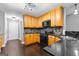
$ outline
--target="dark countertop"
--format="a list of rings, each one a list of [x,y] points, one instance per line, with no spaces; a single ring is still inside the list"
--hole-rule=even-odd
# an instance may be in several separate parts
[[[65,51],[63,44],[63,42],[61,41],[58,42],[50,46],[47,46],[43,48],[45,50],[51,54],[57,56],[64,56],[64,49]]]
[[[41,34],[39,32],[35,32],[33,33],[24,33],[27,34]]]

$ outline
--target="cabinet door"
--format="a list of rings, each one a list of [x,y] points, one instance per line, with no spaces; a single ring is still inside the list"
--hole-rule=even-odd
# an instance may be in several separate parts
[[[46,20],[50,20],[51,19],[50,15],[51,16],[50,10],[47,14],[46,12]]]
[[[34,35],[33,38],[35,40],[33,40],[35,44],[36,42],[40,43],[40,34],[32,34]]]
[[[50,36],[49,34],[48,39],[48,44],[49,46],[53,44],[54,44],[55,40],[55,37],[54,36]]]
[[[51,23],[51,27],[54,27],[56,25],[55,22],[56,19],[55,14],[55,9],[54,9],[50,11],[51,15],[50,13]]]
[[[29,22],[28,22],[30,29],[32,26],[32,16],[29,16],[28,19]]]
[[[24,27],[28,27],[28,17],[26,16],[24,16],[24,21],[23,19],[24,23]]]
[[[64,16],[63,12],[63,8],[62,7],[58,7],[57,9],[56,7],[56,26],[63,26],[63,17],[64,19],[63,14]]]
[[[30,43],[30,34],[25,34],[25,38],[24,39],[25,45],[29,45]]]
[[[36,28],[40,27],[38,26],[38,22],[39,22],[37,18],[35,16],[34,23],[34,27]]]
[[[40,43],[40,34],[37,34],[37,42]]]
[[[32,16],[31,23],[31,27],[34,28],[35,26],[34,22],[35,20],[34,16],[33,18]]]
[[[24,27],[31,27],[31,21],[32,17],[30,16],[24,16]]]
[[[46,18],[46,14],[45,14],[41,16],[42,18],[42,22],[48,20]]]
[[[41,15],[38,19],[38,25],[40,28],[43,27],[42,24],[42,18]]]
[[[32,34],[34,35],[34,43],[38,42],[37,41],[37,35],[36,34]]]
[[[56,37],[55,38],[55,42],[57,42],[61,40],[60,38]]]
[[[3,39],[1,35],[0,37],[0,48],[2,48],[3,43]]]

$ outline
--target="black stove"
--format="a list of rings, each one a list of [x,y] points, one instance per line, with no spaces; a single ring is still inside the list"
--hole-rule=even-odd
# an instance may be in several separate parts
[[[46,34],[41,34],[40,37],[40,47],[42,48],[48,46],[48,35]]]

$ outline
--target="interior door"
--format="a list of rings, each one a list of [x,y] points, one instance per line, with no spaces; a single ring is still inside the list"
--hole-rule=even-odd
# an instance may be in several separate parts
[[[12,21],[8,21],[8,39],[10,40],[15,39],[19,39],[19,22],[15,20],[10,20]]]

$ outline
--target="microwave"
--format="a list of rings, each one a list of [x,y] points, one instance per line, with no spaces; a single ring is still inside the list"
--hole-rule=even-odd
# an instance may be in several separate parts
[[[50,20],[49,20],[42,22],[42,26],[45,27],[50,27],[51,23],[50,25]]]

